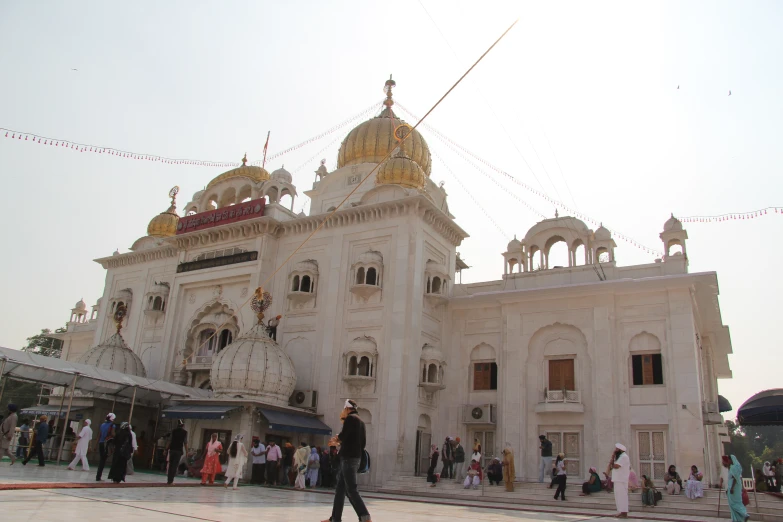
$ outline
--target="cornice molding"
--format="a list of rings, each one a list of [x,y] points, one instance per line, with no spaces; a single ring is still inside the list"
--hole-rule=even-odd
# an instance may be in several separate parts
[[[263,235],[272,235],[277,238],[291,235],[311,233],[319,226],[326,214],[293,219],[282,222],[268,216],[186,233],[163,239],[163,246],[137,252],[131,252],[93,260],[107,269],[148,262],[177,256],[179,251],[185,251],[195,248],[212,246],[231,240],[252,238]],[[408,198],[358,206],[339,210],[329,217],[323,227],[327,229],[383,221],[403,216],[416,215],[452,245],[457,246],[469,235],[453,221],[449,216],[439,209],[424,195],[416,195]]]

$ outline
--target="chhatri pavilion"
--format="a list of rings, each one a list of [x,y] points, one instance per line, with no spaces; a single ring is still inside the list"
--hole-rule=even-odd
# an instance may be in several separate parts
[[[426,472],[429,445],[449,436],[481,440],[485,459],[498,455],[506,441],[515,449],[518,479],[538,479],[539,434],[546,434],[568,458],[568,475],[584,478],[591,466],[603,468],[616,441],[627,445],[635,470],[660,480],[668,463],[702,466],[711,483],[717,480],[723,445],[717,378],[731,378],[728,357],[732,350],[728,328],[722,324],[716,272],[688,273],[687,232],[674,216],[664,221],[660,234],[664,255],[650,264],[619,266],[615,260],[616,244],[607,228],[592,229],[576,217],[560,216],[536,223],[498,251],[497,279],[458,285],[454,276],[468,267],[455,251],[468,234],[451,215],[445,191],[431,180],[432,160],[426,138],[395,115],[390,79],[381,113],[352,129],[341,143],[336,170],[318,167],[316,183],[304,193],[310,200],[309,215],[293,213],[293,201],[299,194],[290,173],[246,164],[218,175],[179,210],[175,190],[169,207],[150,221],[145,233],[127,251],[96,259],[106,271],[104,293],[89,312],[83,300],[74,305],[63,339],[62,359],[213,391],[210,398],[183,399],[172,404],[137,404],[133,424],[149,440],[169,432],[173,419],[184,419],[192,447],[202,449],[211,432],[226,440],[238,433],[267,440],[322,445],[340,429],[339,413],[346,398],[357,400],[366,425],[373,468],[364,481],[380,485],[395,475]],[[73,402],[84,418],[101,419],[113,408],[121,421],[129,404],[81,392]],[[563,241],[568,247],[568,266],[550,266],[550,248]],[[255,291],[261,285],[271,298],[261,313],[250,306]],[[273,340],[265,325],[276,315],[282,316]],[[118,330],[113,319],[118,309],[127,310]],[[382,162],[376,173],[357,189],[357,184]],[[296,251],[325,218],[325,226]]]

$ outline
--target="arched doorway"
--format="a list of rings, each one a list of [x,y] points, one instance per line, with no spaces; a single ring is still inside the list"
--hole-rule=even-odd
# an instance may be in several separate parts
[[[429,450],[432,443],[431,422],[429,416],[422,413],[419,417],[416,435],[416,440],[415,475],[419,476],[427,472],[429,465]]]

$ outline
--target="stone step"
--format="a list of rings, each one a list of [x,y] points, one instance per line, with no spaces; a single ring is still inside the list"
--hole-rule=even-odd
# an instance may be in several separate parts
[[[614,499],[612,494],[601,492],[580,498],[581,483],[568,489],[567,501],[554,500],[552,490],[536,482],[525,482],[515,483],[515,492],[506,492],[503,486],[491,486],[485,485],[477,490],[465,489],[454,481],[448,480],[439,483],[432,489],[424,477],[402,476],[393,476],[377,491],[416,496],[462,499],[469,501],[502,502],[540,506],[596,510],[614,512]],[[641,506],[640,493],[630,493],[632,509],[638,511],[695,516],[717,516],[719,491],[707,489],[705,498],[690,500],[683,495],[671,496],[664,493],[664,500],[654,508]],[[783,502],[779,499],[764,495],[759,497],[759,513],[767,515],[779,515],[769,520],[783,520],[781,513]],[[724,497],[721,497],[721,513],[729,516]],[[754,499],[751,494],[751,510],[755,511]]]

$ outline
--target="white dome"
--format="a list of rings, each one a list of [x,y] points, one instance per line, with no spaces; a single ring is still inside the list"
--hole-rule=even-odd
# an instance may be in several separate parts
[[[683,229],[682,223],[676,218],[672,214],[670,218],[665,222],[663,231],[667,232],[674,231],[682,231]]]
[[[357,262],[364,264],[376,263],[382,266],[383,262],[383,257],[381,253],[377,251],[370,250],[359,255]]]
[[[106,341],[88,350],[79,360],[80,363],[90,365],[98,368],[111,370],[135,376],[146,377],[146,371],[140,358],[128,347],[119,333],[115,333]]]
[[[601,225],[595,232],[594,235],[595,239],[600,241],[604,240],[608,240],[611,239],[611,235],[610,231]]]
[[[84,299],[81,299],[75,304],[74,309],[79,310],[86,310],[87,305],[86,304],[83,300]]]
[[[507,252],[518,252],[522,250],[522,244],[515,236],[513,240],[508,243],[507,248]]]
[[[259,323],[220,352],[214,360],[211,368],[210,381],[216,397],[236,397],[260,399],[270,404],[286,406],[296,384],[296,375],[292,361],[267,334],[265,326]]]
[[[272,172],[271,177],[272,179],[291,184],[292,180],[292,176],[290,172],[281,167],[281,168],[276,170]]]

